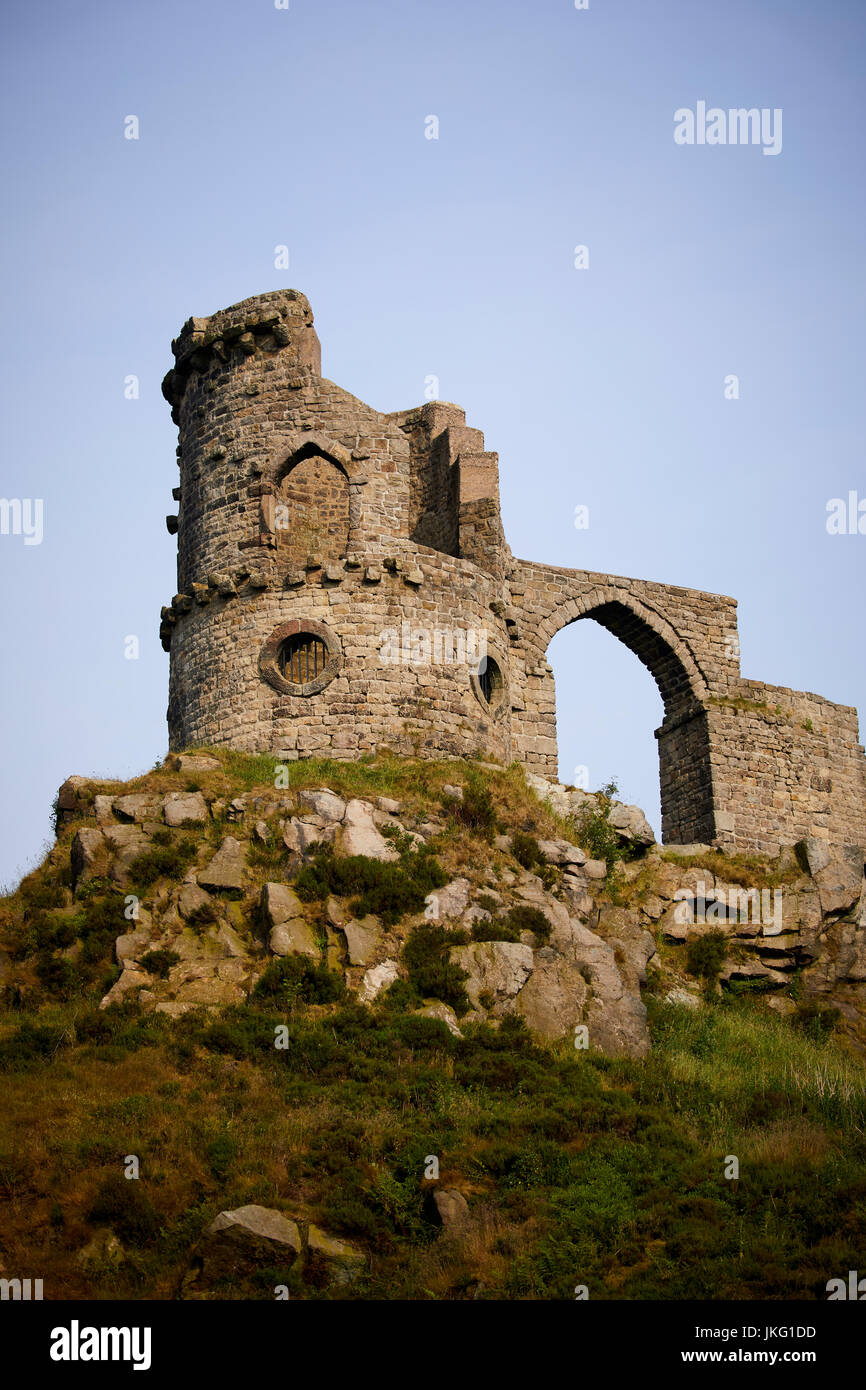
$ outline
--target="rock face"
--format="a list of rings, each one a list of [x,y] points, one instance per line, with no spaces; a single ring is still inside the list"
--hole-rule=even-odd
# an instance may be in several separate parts
[[[466,991],[474,1008],[487,1007],[495,1014],[501,1011],[504,1004],[518,994],[533,970],[533,952],[531,948],[518,943],[493,941],[452,948],[451,960],[467,972]],[[486,1006],[482,999],[486,994],[495,1002]]]
[[[198,882],[201,887],[213,890],[239,890],[243,887],[244,877],[245,856],[243,846],[235,837],[226,835],[219,849],[206,868],[199,871]]]
[[[216,796],[202,791],[103,791],[89,798],[85,779],[69,779],[62,799],[84,817],[70,843],[70,873],[78,896],[103,880],[128,890],[156,845],[194,848],[183,882],[167,881],[136,902],[135,920],[119,920],[115,954],[121,972],[101,1002],[104,1009],[128,999],[173,1017],[193,1008],[217,1009],[247,1000],[270,958],[296,956],[338,974],[360,1002],[374,1005],[398,981],[415,989],[404,949],[409,931],[435,925],[456,937],[447,956],[462,972],[470,1010],[460,1018],[443,999],[415,997],[417,1015],[441,1021],[457,1040],[474,1023],[518,1016],[541,1038],[570,1038],[611,1055],[645,1056],[650,1044],[642,992],[652,969],[665,998],[700,1008],[702,983],[687,972],[689,942],[711,932],[720,932],[725,944],[718,979],[725,990],[746,985],[777,996],[780,1011],[796,971],[808,997],[834,1003],[853,1035],[866,1037],[866,885],[863,849],[808,837],[764,871],[778,887],[753,889],[726,880],[724,858],[701,843],[665,851],[649,841],[645,821],[637,809],[530,776],[539,795],[561,815],[604,814],[630,857],[609,869],[563,835],[537,841],[543,865],[536,874],[516,862],[511,836],[500,835],[444,886],[428,894],[422,910],[389,927],[379,917],[356,915],[351,897],[305,901],[292,886],[293,876],[328,843],[334,852],[395,863],[399,853],[383,832],[389,826],[415,846],[443,828],[391,798],[343,798],[327,787]],[[196,843],[192,831],[223,819],[233,824],[215,852],[203,829]],[[506,937],[512,909],[523,910],[519,939],[495,939],[498,921]],[[278,864],[284,868],[262,882],[260,864]],[[639,890],[633,906],[621,906],[633,885]],[[668,943],[662,966],[655,945]]]
[[[400,857],[395,848],[386,841],[375,824],[373,808],[369,803],[357,799],[349,802],[345,809],[340,847],[344,855],[360,855],[382,861],[395,861]]]

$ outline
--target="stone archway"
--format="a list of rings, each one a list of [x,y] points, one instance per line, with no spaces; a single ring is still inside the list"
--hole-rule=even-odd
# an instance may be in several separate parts
[[[529,768],[549,777],[556,774],[556,698],[553,672],[545,657],[550,642],[556,634],[577,621],[589,618],[599,623],[636,655],[654,678],[663,702],[665,717],[655,736],[658,741],[663,840],[667,843],[711,842],[716,834],[712,764],[706,712],[709,685],[690,644],[655,606],[616,587],[583,585],[584,591],[559,591],[527,640],[525,703],[516,735],[517,751]]]

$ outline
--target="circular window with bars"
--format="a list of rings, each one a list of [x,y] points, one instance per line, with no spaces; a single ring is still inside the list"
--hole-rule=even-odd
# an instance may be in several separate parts
[[[323,624],[310,620],[294,620],[280,626],[273,632],[260,653],[259,668],[261,676],[281,693],[304,696],[314,695],[323,690],[338,673],[342,665],[342,653],[337,635]]]
[[[322,639],[310,633],[300,633],[288,638],[281,644],[278,654],[278,667],[283,678],[295,684],[306,684],[317,679],[324,671],[328,658],[327,647]]]

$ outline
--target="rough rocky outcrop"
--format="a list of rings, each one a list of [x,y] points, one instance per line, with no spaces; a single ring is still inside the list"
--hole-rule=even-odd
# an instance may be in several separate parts
[[[649,980],[663,999],[699,1008],[703,982],[688,972],[690,942],[720,932],[725,944],[714,988],[760,990],[786,1008],[795,977],[804,995],[839,1007],[852,1036],[866,1038],[866,897],[863,849],[809,838],[758,869],[753,884],[741,864],[699,844],[662,850],[638,809],[531,775],[526,779],[541,801],[558,815],[558,833],[538,836],[535,872],[515,860],[513,834],[501,834],[393,926],[357,911],[351,896],[309,902],[294,886],[295,875],[326,845],[337,855],[357,855],[391,865],[442,834],[448,805],[460,801],[463,785],[448,783],[442,790],[443,819],[388,797],[344,797],[327,787],[217,794],[207,789],[207,777],[222,765],[213,757],[183,754],[166,762],[179,776],[203,780],[160,792],[114,784],[91,794],[86,779],[70,778],[57,801],[79,819],[69,842],[70,906],[102,883],[117,885],[135,907],[133,919],[119,922],[115,954],[120,973],[101,1002],[104,1009],[130,998],[169,1016],[246,1001],[271,960],[293,956],[339,974],[360,1002],[377,1006],[393,984],[411,982],[404,951],[408,935],[430,923],[455,938],[447,956],[463,975],[469,1009],[461,1017],[445,999],[415,997],[418,1015],[441,1021],[456,1038],[471,1024],[519,1016],[541,1038],[575,1038],[612,1055],[644,1056],[650,1047],[643,993]],[[575,842],[584,812],[606,819],[624,858],[612,868]],[[187,847],[182,880],[168,876],[136,896],[141,864]],[[508,922],[513,911],[520,926],[519,940]]]

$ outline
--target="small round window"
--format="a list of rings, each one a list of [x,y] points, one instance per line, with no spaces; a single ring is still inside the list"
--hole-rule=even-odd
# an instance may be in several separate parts
[[[280,646],[277,657],[278,668],[284,679],[296,684],[306,684],[317,679],[323,672],[328,660],[327,647],[322,639],[310,633],[303,632],[289,637]]]
[[[502,669],[496,659],[488,653],[481,660],[477,669],[471,673],[471,683],[476,697],[489,714],[497,717],[505,710],[507,690]]]
[[[333,680],[342,667],[342,654],[338,636],[323,624],[312,620],[294,620],[278,627],[263,646],[259,659],[259,674],[274,688],[284,694],[306,696],[317,694]]]

